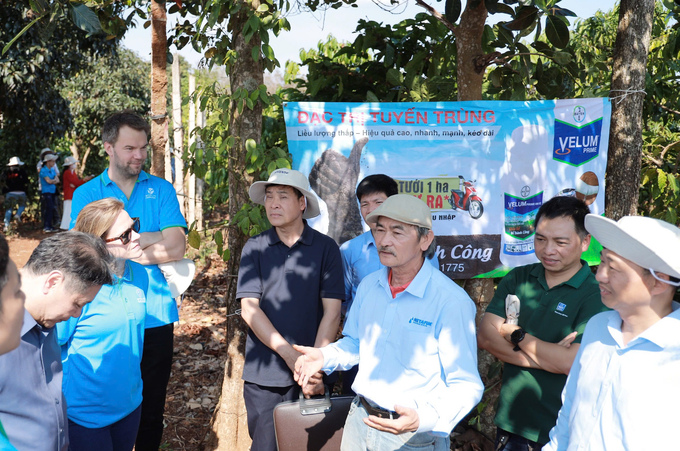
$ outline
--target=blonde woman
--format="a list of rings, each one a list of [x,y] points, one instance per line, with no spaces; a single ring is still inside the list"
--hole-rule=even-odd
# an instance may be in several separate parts
[[[100,237],[105,241],[109,251],[116,259],[114,285],[104,285],[92,302],[84,307],[80,316],[58,324],[57,329],[59,343],[62,347],[63,377],[63,391],[66,398],[69,429],[70,451],[132,451],[140,419],[142,396],[142,383],[140,365],[142,355],[148,276],[142,265],[129,261],[143,255],[139,242],[139,220],[128,215],[122,202],[112,197],[89,203],[79,212],[74,229]]]

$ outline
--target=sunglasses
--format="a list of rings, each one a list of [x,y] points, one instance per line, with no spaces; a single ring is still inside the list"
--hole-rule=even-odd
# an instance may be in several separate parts
[[[114,238],[104,239],[104,242],[107,243],[115,241],[120,239],[123,245],[127,245],[130,242],[132,233],[133,231],[139,234],[140,226],[140,222],[138,217],[136,218],[131,218],[133,221],[133,225],[119,236]]]

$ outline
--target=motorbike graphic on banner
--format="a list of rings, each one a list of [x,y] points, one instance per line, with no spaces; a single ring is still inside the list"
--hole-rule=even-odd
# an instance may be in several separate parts
[[[536,262],[533,243],[536,212],[544,202],[556,195],[574,196],[584,200],[594,214],[604,214],[604,184],[611,110],[610,100],[603,98],[526,102],[489,101],[417,103],[288,103],[284,105],[289,150],[293,157],[293,167],[309,177],[310,185],[321,201],[322,216],[309,221],[313,227],[342,243],[369,229],[361,218],[355,193],[356,186],[367,175],[383,173],[396,179],[400,192],[418,197],[431,209],[440,269],[452,278],[499,277],[515,266]],[[599,247],[583,256],[592,264],[599,262]]]

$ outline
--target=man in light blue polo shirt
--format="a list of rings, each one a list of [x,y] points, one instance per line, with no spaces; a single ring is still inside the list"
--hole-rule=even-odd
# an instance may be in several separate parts
[[[367,217],[367,223],[375,223],[375,239],[381,261],[386,267],[366,277],[359,286],[356,299],[348,315],[341,339],[321,349],[294,345],[294,349],[303,354],[296,360],[294,378],[304,388],[310,377],[320,370],[329,373],[337,369],[347,369],[359,363],[360,367],[353,388],[358,395],[350,408],[342,438],[341,451],[413,449],[433,451],[449,451],[449,434],[456,425],[480,401],[484,387],[477,371],[477,350],[475,334],[475,305],[464,290],[424,260],[435,251],[430,209],[421,199],[408,195],[396,195],[390,197]]]
[[[149,285],[147,293],[147,314],[142,368],[143,390],[142,414],[135,449],[139,451],[158,451],[162,437],[165,397],[171,369],[173,350],[173,323],[178,320],[177,306],[158,264],[179,260],[184,256],[186,243],[185,238],[186,222],[180,211],[175,191],[172,185],[163,179],[148,174],[142,170],[147,158],[149,125],[143,118],[129,110],[109,116],[103,127],[102,136],[105,150],[110,159],[108,169],[75,191],[72,202],[71,227],[75,225],[76,218],[83,207],[93,201],[113,196],[123,202],[129,215],[140,219],[141,245],[144,250],[142,257],[134,261],[145,266],[149,276]]]
[[[346,298],[342,305],[342,313],[346,315],[356,295],[357,289],[361,281],[370,274],[385,267],[380,261],[373,234],[376,224],[369,224],[370,230],[344,243],[340,247],[343,263]],[[360,205],[360,212],[365,222],[369,214],[383,203],[388,197],[398,194],[398,184],[390,177],[383,174],[375,174],[365,177],[357,186],[356,195]],[[342,373],[342,394],[354,394],[351,387],[356,377],[358,366]],[[436,253],[427,259],[435,268],[439,267],[438,259]]]

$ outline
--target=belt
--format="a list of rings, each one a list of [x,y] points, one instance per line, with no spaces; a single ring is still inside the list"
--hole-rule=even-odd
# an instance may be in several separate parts
[[[369,415],[375,416],[379,418],[388,419],[398,419],[401,415],[395,412],[385,409],[378,407],[373,407],[363,396],[359,396],[360,401],[362,405],[365,409]]]

